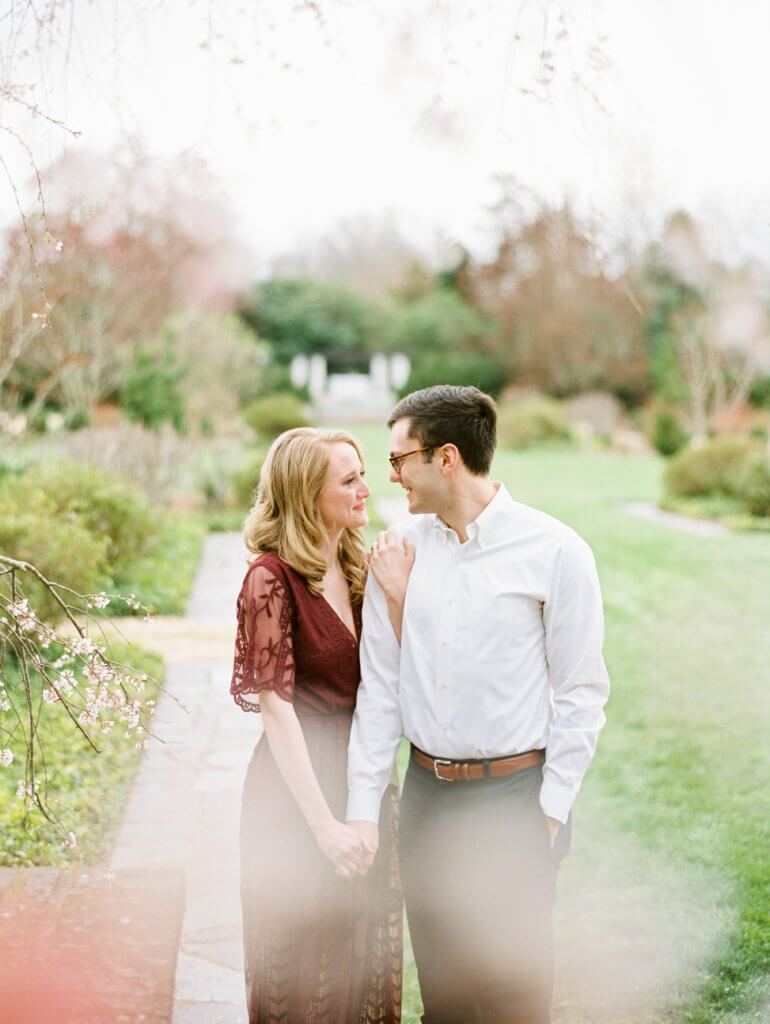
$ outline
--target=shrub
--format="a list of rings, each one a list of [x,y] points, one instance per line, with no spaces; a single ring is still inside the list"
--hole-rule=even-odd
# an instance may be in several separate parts
[[[90,417],[88,411],[83,409],[75,409],[67,414],[64,421],[64,426],[66,430],[74,432],[87,428],[90,424]]]
[[[770,375],[766,375],[756,380],[750,389],[749,398],[750,403],[756,407],[761,408],[770,409]]]
[[[279,388],[265,389],[264,374],[269,354],[268,348],[238,316],[188,309],[177,313],[167,319],[161,336],[150,342],[153,351],[161,352],[164,339],[171,339],[177,363],[185,368],[184,376],[179,382],[179,391],[184,409],[186,427],[191,432],[209,436],[228,431],[239,419],[241,407],[268,392]]]
[[[254,493],[258,485],[260,473],[266,452],[261,449],[251,451],[248,461],[233,475],[232,484],[235,500],[240,507],[247,508],[253,503]]]
[[[107,560],[108,537],[93,534],[81,518],[61,513],[52,497],[39,489],[26,489],[23,495],[18,492],[24,481],[22,477],[3,480],[0,486],[0,550],[7,556],[32,563],[47,578],[82,593],[93,593],[103,590],[109,579]],[[61,609],[45,587],[33,580],[25,583],[25,594],[41,620],[53,623],[62,617]]]
[[[155,534],[155,526],[152,511],[145,496],[123,480],[92,467],[63,462],[52,462],[34,466],[10,483],[5,480],[0,487],[0,499],[15,505],[19,510],[44,506],[53,521],[77,522],[85,530],[103,543],[104,569],[109,571],[126,565],[144,553]],[[54,572],[54,578],[61,579],[61,575]]]
[[[688,435],[675,412],[665,409],[661,409],[656,412],[653,429],[652,442],[656,450],[662,455],[666,457],[674,455],[685,447],[689,439]]]
[[[125,480],[93,467],[49,464],[41,467],[41,480],[53,493],[61,510],[73,513],[80,517],[92,532],[108,539],[107,555],[110,567],[126,566],[145,553],[156,533],[154,516],[147,498],[141,491],[127,484]]]
[[[755,516],[766,517],[770,516],[770,460],[766,453],[757,452],[747,459],[738,477],[737,488],[739,496],[750,514]]]
[[[612,393],[600,391],[586,391],[565,401],[564,410],[568,423],[581,428],[589,434],[608,439],[615,433],[623,407],[618,398]]]
[[[566,440],[570,438],[562,408],[559,403],[551,399],[540,397],[505,406],[498,411],[498,434],[500,442],[505,448],[524,448],[540,443]]]
[[[739,479],[746,462],[756,447],[749,439],[726,435],[714,438],[699,448],[689,448],[678,453],[669,463],[664,474],[664,487],[670,494],[682,496],[695,496],[719,493],[736,496],[739,492]]]
[[[399,392],[399,398],[410,392],[438,384],[447,384],[463,386],[473,385],[497,398],[506,383],[506,376],[503,367],[492,357],[472,355],[451,355],[430,354],[418,355],[413,359],[410,375],[405,386]]]
[[[250,427],[260,436],[271,440],[276,436],[286,430],[309,425],[302,406],[295,396],[285,393],[277,393],[254,401],[244,409],[243,416]]]
[[[152,431],[138,424],[123,423],[117,426],[96,429],[92,428],[73,433],[61,433],[48,441],[48,447],[61,458],[92,465],[126,479],[139,488],[156,504],[167,504],[190,477],[196,458],[195,446],[189,439],[180,437],[170,425],[166,424],[158,431]]]
[[[121,389],[121,403],[129,419],[153,430],[159,429],[167,421],[181,434],[184,430],[184,403],[180,387],[185,371],[179,367],[172,346],[171,340],[168,336],[161,353],[155,353],[145,347],[136,352]]]

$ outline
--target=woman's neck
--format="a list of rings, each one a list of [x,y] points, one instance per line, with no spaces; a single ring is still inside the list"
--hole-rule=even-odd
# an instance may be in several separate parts
[[[332,532],[327,531],[321,546],[321,554],[326,562],[327,568],[327,574],[337,568],[339,564],[338,552],[343,530],[339,530]]]

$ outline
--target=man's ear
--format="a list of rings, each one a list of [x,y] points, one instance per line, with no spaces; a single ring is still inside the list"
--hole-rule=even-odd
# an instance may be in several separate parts
[[[439,466],[442,471],[447,471],[456,469],[462,462],[458,448],[453,444],[446,444],[440,448],[439,453],[440,461]]]

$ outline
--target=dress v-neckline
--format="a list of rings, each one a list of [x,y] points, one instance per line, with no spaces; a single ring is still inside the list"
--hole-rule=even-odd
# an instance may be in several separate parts
[[[358,645],[359,639],[357,632],[352,631],[337,611],[325,597],[321,594],[321,599],[341,626],[354,642]],[[354,627],[355,625],[355,614],[351,601],[351,611],[353,614]]]

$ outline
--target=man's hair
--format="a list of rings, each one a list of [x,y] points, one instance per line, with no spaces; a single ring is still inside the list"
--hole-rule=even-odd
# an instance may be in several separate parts
[[[403,417],[410,420],[409,434],[425,448],[435,448],[450,443],[456,446],[467,469],[478,476],[489,472],[496,445],[496,431],[497,411],[494,400],[476,387],[468,386],[438,385],[408,394],[391,411],[388,421],[388,428]],[[432,451],[423,452],[423,461],[431,461]]]

